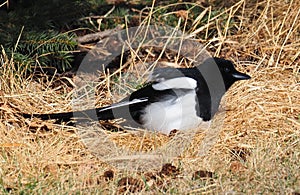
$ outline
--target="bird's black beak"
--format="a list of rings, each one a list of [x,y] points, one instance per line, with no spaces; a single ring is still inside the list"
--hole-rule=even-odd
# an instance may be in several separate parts
[[[235,79],[240,80],[246,80],[252,78],[250,76],[244,73],[242,73],[237,71],[232,74],[232,75]]]

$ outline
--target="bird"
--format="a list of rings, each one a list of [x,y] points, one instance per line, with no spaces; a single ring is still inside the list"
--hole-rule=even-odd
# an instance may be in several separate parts
[[[181,131],[198,128],[201,124],[210,124],[211,120],[217,112],[222,98],[228,89],[237,81],[250,79],[251,77],[244,73],[237,71],[232,61],[223,58],[211,57],[197,66],[189,68],[173,68],[169,67],[156,69],[149,75],[148,82],[141,88],[133,92],[128,96],[117,103],[103,107],[70,112],[47,114],[33,114],[23,113],[22,115],[26,118],[36,117],[45,120],[55,119],[60,122],[74,119],[78,121],[88,119],[92,121],[103,120],[108,120],[122,118],[135,123],[145,129],[169,135],[172,130]]]

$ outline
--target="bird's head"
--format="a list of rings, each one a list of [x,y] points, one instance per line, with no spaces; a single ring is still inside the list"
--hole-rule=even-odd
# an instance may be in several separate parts
[[[213,58],[218,67],[223,78],[226,90],[235,82],[241,80],[246,80],[251,78],[250,76],[244,73],[237,71],[231,61],[219,58]]]

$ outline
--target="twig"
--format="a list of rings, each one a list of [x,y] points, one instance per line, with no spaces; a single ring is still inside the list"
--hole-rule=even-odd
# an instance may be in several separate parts
[[[101,39],[105,38],[111,35],[111,34],[116,32],[117,31],[121,30],[124,27],[120,26],[115,27],[117,28],[106,30],[101,32],[97,32],[95,33],[89,34],[76,38],[76,40],[79,44],[83,44],[97,42]]]

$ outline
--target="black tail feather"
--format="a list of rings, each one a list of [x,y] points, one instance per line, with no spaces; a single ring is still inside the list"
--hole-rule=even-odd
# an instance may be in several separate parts
[[[60,113],[46,114],[32,114],[22,113],[21,115],[25,118],[39,118],[43,120],[56,120],[58,123],[63,122],[69,122],[73,120],[80,122],[88,121],[107,120],[111,119],[115,119],[112,109],[107,108],[109,107],[104,107],[102,108],[90,109],[81,111],[69,112]]]

